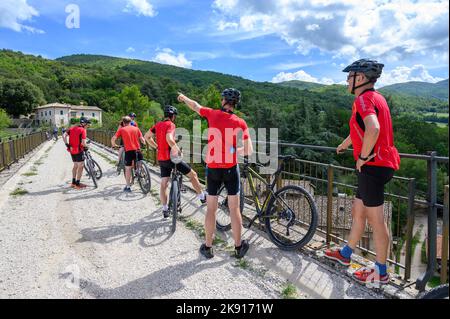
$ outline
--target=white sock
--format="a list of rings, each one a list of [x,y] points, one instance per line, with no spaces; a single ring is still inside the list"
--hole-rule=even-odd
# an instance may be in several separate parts
[[[197,198],[200,200],[204,200],[206,197],[206,195],[203,191],[202,193],[197,195]]]
[[[169,209],[168,205],[163,205],[163,210],[166,211]]]

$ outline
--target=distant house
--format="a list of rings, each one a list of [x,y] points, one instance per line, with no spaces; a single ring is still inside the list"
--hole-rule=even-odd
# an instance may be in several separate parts
[[[70,119],[74,118],[79,118],[84,116],[89,119],[96,119],[101,126],[102,120],[102,110],[95,106],[75,105],[56,103],[52,103],[46,105],[40,106],[35,109],[35,120],[40,124],[47,123],[53,126],[60,127],[64,126],[66,127],[71,125]]]

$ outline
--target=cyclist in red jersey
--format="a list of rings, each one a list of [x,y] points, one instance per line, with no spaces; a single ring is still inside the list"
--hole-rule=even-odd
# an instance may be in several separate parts
[[[208,149],[206,161],[208,173],[207,174],[207,213],[205,219],[205,243],[200,246],[200,253],[207,258],[214,257],[212,246],[214,236],[216,220],[216,213],[218,206],[218,192],[222,184],[224,184],[228,194],[228,202],[230,213],[233,237],[235,244],[235,257],[241,258],[245,255],[249,248],[249,244],[247,240],[241,240],[242,217],[240,213],[239,204],[240,180],[239,167],[237,163],[237,155],[248,156],[252,154],[253,150],[251,140],[246,122],[233,113],[234,110],[240,101],[240,92],[235,89],[231,88],[222,92],[221,110],[216,110],[201,106],[197,102],[190,99],[181,93],[178,97],[178,101],[183,102],[190,108],[201,116],[208,120]],[[237,147],[237,138],[239,133],[242,133],[242,139],[243,147]]]
[[[131,192],[131,172],[133,161],[139,160],[143,160],[143,156],[140,149],[140,142],[145,145],[145,141],[140,130],[136,127],[131,125],[131,119],[129,116],[125,116],[122,120],[124,126],[119,128],[116,133],[111,140],[112,146],[115,148],[120,148],[120,146],[116,145],[116,141],[120,136],[123,140],[125,151],[125,177],[126,185],[123,192]]]
[[[392,179],[395,171],[399,169],[400,157],[394,143],[392,123],[389,106],[383,96],[374,89],[374,84],[380,76],[384,65],[373,60],[361,59],[346,67],[342,72],[349,72],[347,79],[349,92],[355,95],[350,122],[350,134],[337,148],[337,154],[341,153],[353,144],[353,155],[356,162],[356,171],[358,179],[358,186],[352,209],[353,222],[347,245],[339,250],[327,250],[325,256],[346,266],[350,264],[351,256],[365,230],[366,220],[371,226],[374,233],[376,256],[375,269],[363,268],[355,272],[352,276],[361,283],[371,283],[384,284],[390,282],[386,264],[389,245],[389,232],[384,217],[384,185]]]
[[[120,141],[120,146],[118,152],[118,163],[120,163],[124,149],[123,140]],[[138,124],[136,120],[135,121],[136,115],[136,114],[132,112],[132,113],[128,114],[131,119],[130,125],[137,127],[138,127]],[[120,121],[118,129],[119,129],[124,126],[122,121]]]
[[[200,200],[202,204],[206,203],[206,196],[202,190],[197,174],[186,162],[182,161],[175,165],[171,160],[171,154],[178,156],[180,150],[175,141],[175,131],[176,127],[174,123],[177,115],[177,109],[170,105],[164,107],[164,113],[165,119],[155,124],[144,136],[145,140],[153,147],[157,150],[157,158],[159,163],[161,176],[160,193],[160,197],[163,208],[163,215],[166,219],[169,215],[167,193],[168,185],[171,173],[175,166],[184,175],[188,176],[197,194],[198,199]],[[156,143],[153,137],[156,136]]]
[[[73,163],[71,188],[81,189],[86,187],[86,185],[80,182],[82,176],[84,165],[84,150],[87,149],[86,139],[87,139],[86,129],[90,123],[88,119],[84,117],[80,117],[80,125],[73,126],[66,130],[63,135],[63,139],[66,146],[71,155]]]

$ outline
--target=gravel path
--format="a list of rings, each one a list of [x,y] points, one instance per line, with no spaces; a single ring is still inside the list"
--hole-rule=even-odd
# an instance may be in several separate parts
[[[71,176],[71,159],[60,139],[56,144],[48,141],[20,171],[0,189],[0,298],[247,298],[282,298],[282,292],[289,281],[296,288],[298,298],[383,298],[380,294],[370,291],[334,272],[331,268],[297,252],[285,252],[278,249],[258,230],[245,230],[244,237],[249,239],[252,246],[247,257],[240,263],[230,256],[230,234],[218,234],[226,242],[217,249],[215,258],[206,261],[197,251],[202,241],[197,226],[203,219],[206,208],[198,205],[194,194],[187,192],[183,194],[183,213],[185,221],[180,221],[175,234],[171,235],[170,220],[163,220],[158,198],[159,178],[153,173],[153,191],[145,197],[135,185],[131,194],[123,194],[124,179],[116,174],[113,165],[98,153],[114,157],[102,150],[93,146],[93,155],[105,172],[97,189],[75,190],[69,187]],[[26,190],[26,194],[13,196],[9,193],[18,188]],[[21,174],[32,173],[32,167],[36,168],[37,175],[25,176]],[[84,181],[90,186],[90,182],[84,176]]]

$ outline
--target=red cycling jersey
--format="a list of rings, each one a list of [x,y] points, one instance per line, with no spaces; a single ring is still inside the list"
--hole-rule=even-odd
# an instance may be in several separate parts
[[[245,121],[234,114],[220,110],[216,110],[206,107],[202,107],[200,111],[201,116],[207,119],[209,128],[208,129],[208,150],[206,160],[208,168],[230,168],[237,165],[237,154],[236,150],[237,146],[237,136],[241,131],[243,134],[243,140],[247,140],[249,137],[249,133],[247,125]]]
[[[380,132],[376,144],[370,154],[362,154],[365,156],[376,154],[374,158],[364,165],[373,166],[389,167],[398,170],[400,165],[400,157],[398,151],[394,145],[393,130],[389,106],[383,96],[378,92],[373,89],[368,89],[355,98],[352,109],[352,115],[349,123],[350,127],[350,135],[353,146],[353,153],[355,161],[357,161],[362,149],[365,126],[363,121],[367,116],[372,114],[377,116],[380,127]]]
[[[117,138],[121,137],[123,141],[124,145],[125,151],[133,151],[140,150],[140,144],[139,140],[142,135],[141,131],[136,127],[134,126],[129,125],[119,128],[115,135],[116,139]]]
[[[149,130],[156,135],[156,142],[158,146],[158,153],[157,157],[158,161],[165,161],[170,160],[170,147],[167,141],[166,134],[172,134],[175,139],[175,131],[176,127],[174,123],[170,120],[166,120],[157,123]]]
[[[78,154],[84,151],[84,148],[81,143],[83,139],[87,139],[86,133],[86,129],[79,125],[78,126],[74,126],[67,129],[66,133],[69,137],[70,153],[74,155]]]

